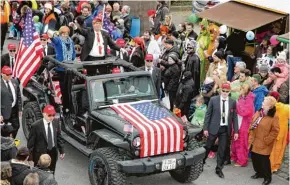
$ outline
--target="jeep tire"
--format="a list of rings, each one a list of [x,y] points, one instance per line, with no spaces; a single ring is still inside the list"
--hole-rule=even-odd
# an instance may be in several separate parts
[[[203,161],[202,159],[190,166],[188,166],[182,169],[178,169],[170,171],[169,172],[172,178],[181,183],[187,183],[191,182],[195,180],[199,177],[203,170]],[[188,148],[189,150],[193,150],[200,147],[196,140],[195,141],[194,139],[189,142],[189,146]]]
[[[126,181],[126,177],[124,173],[119,172],[117,164],[117,161],[121,161],[121,157],[119,153],[117,148],[109,147],[105,147],[107,148],[100,148],[96,150],[90,155],[89,164],[89,169],[88,167],[90,183],[93,185],[124,185],[126,184],[125,179]]]
[[[27,139],[28,139],[31,127],[32,124],[36,121],[42,118],[43,118],[43,116],[38,104],[36,101],[31,101],[33,102],[29,102],[23,107],[22,122],[22,126],[24,134],[26,138]]]

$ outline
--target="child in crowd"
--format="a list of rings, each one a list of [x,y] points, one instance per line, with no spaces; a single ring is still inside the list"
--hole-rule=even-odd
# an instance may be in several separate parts
[[[206,107],[205,101],[203,97],[204,96],[199,95],[196,100],[195,108],[195,112],[190,116],[191,120],[191,124],[194,125],[196,125],[202,128],[203,126],[205,116],[207,109],[207,105]]]
[[[34,16],[33,19],[34,24],[35,28],[39,35],[43,34],[42,33],[43,28],[43,24],[40,22],[39,21],[39,16]]]

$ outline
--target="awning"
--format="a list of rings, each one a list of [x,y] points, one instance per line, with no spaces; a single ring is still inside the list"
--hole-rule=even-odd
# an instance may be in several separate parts
[[[277,40],[284,43],[290,43],[289,40],[289,35],[290,37],[289,33],[290,32],[286,33],[277,37]]]
[[[220,24],[224,24],[232,28],[244,31],[248,31],[253,30],[260,27],[285,17],[285,15],[269,11],[255,7],[236,2],[232,1],[231,1],[216,6],[210,9],[209,9],[197,14],[199,17],[208,19],[209,20]]]

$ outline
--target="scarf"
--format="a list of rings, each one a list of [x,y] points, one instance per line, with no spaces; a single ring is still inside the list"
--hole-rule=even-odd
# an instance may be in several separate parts
[[[71,39],[72,38],[69,38],[65,40],[61,37],[60,36],[62,46],[63,56],[63,61],[71,61],[73,56],[73,51],[74,47],[73,42]]]
[[[257,128],[260,122],[263,118],[265,115],[264,111],[262,108],[259,112],[259,116],[254,122],[251,126],[250,130],[253,130]]]

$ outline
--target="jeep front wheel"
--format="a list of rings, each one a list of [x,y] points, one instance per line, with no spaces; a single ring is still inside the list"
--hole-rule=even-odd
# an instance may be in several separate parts
[[[23,108],[22,121],[22,126],[24,134],[26,138],[27,139],[28,139],[31,128],[31,125],[36,121],[42,118],[43,116],[39,107],[38,103],[35,101],[34,101],[26,104],[25,105]]]
[[[91,155],[89,161],[89,178],[92,185],[125,185],[125,182],[126,178],[124,173],[119,172],[117,164],[117,160],[118,161],[122,160],[116,148],[106,147],[108,148],[100,148],[94,151]]]
[[[190,166],[188,166],[182,169],[178,169],[170,171],[169,172],[172,178],[181,183],[187,183],[191,182],[195,180],[199,177],[203,170],[203,160],[200,160]],[[194,139],[190,141],[189,144],[188,150],[193,150],[201,147],[196,140],[195,141]]]

